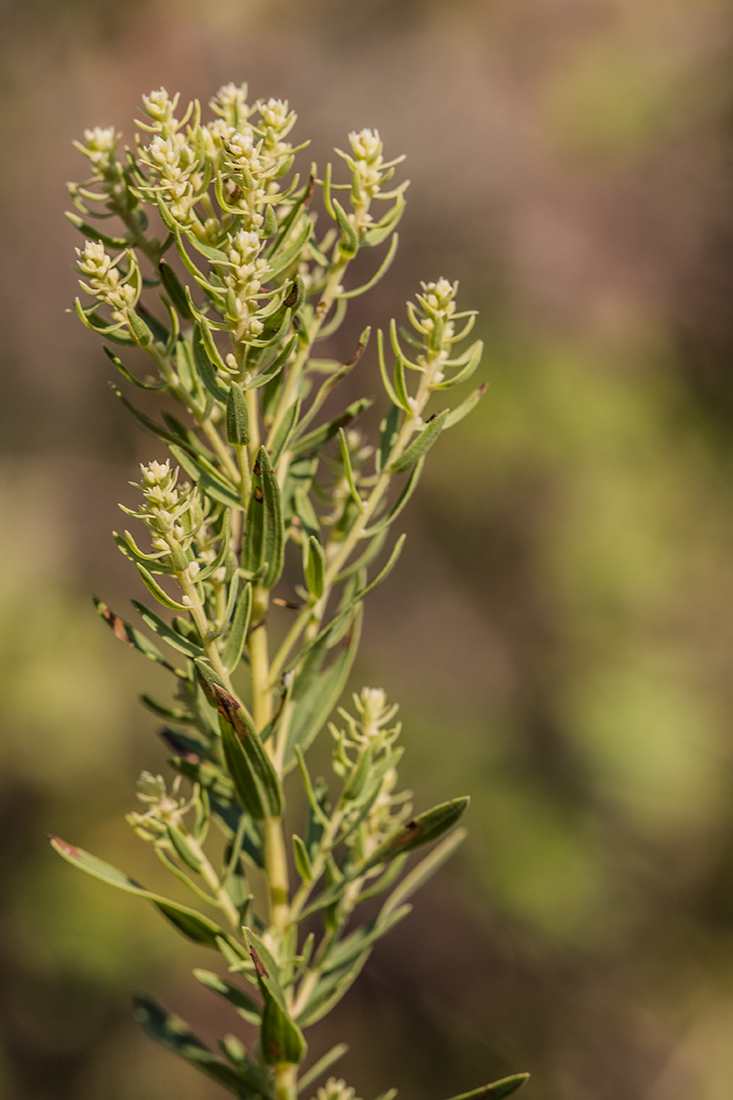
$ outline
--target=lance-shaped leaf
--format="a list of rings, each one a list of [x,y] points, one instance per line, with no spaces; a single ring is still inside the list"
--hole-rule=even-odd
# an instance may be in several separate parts
[[[314,1024],[327,1015],[332,1009],[345,995],[358,976],[369,957],[371,950],[370,946],[351,963],[344,967],[333,971],[323,977],[297,1018],[299,1025],[304,1027]]]
[[[275,962],[264,943],[248,927],[244,931],[264,1002],[260,1037],[262,1056],[266,1063],[273,1065],[285,1063],[300,1064],[308,1050],[300,1029],[288,1013]]]
[[[341,233],[341,238],[339,244],[339,248],[342,254],[349,257],[354,256],[358,249],[358,239],[355,230],[342,206],[336,199],[332,199],[332,205],[337,223]]]
[[[163,559],[167,554],[158,556],[143,553],[134,541],[129,532],[125,531],[123,536],[113,531],[113,538],[120,552],[135,564],[141,564],[151,572],[163,575],[170,575],[174,572],[170,565],[164,564]]]
[[[457,828],[447,837],[405,877],[387,899],[380,910],[379,919],[383,919],[396,910],[422,886],[447,860],[464,840],[467,834],[465,829]]]
[[[348,1052],[348,1045],[344,1043],[340,1043],[335,1046],[329,1051],[311,1067],[303,1075],[299,1077],[297,1089],[298,1094],[299,1094],[321,1076],[338,1060]]]
[[[292,336],[282,350],[268,366],[243,386],[247,390],[249,390],[262,387],[274,379],[280,372],[283,368],[291,354],[297,342],[297,336]]]
[[[255,464],[253,471],[250,498],[246,515],[246,526],[243,539],[241,560],[243,569],[252,577],[259,575],[266,561],[264,557],[265,527],[265,510],[262,471],[259,459]]]
[[[175,271],[166,261],[161,259],[158,266],[162,284],[174,307],[183,318],[190,322],[194,319],[189,307],[185,291]]]
[[[163,382],[149,382],[139,379],[128,370],[117,356],[105,345],[103,345],[103,351],[114,365],[126,379],[139,388],[146,390],[161,390],[166,388],[167,383]]]
[[[483,351],[483,341],[477,340],[468,350],[465,355],[466,365],[457,373],[445,381],[434,387],[436,389],[447,389],[468,380],[473,374],[479,365]]]
[[[277,465],[279,458],[286,449],[297,427],[301,403],[299,397],[288,408],[271,439],[270,447],[272,464]]]
[[[149,572],[141,564],[137,563],[137,568],[144,583],[153,596],[163,605],[173,610],[186,612],[190,609],[185,605],[176,601],[165,592],[157,583]]]
[[[302,226],[293,242],[281,250],[278,254],[269,256],[267,261],[269,272],[267,276],[269,278],[285,270],[297,259],[312,231],[312,223],[309,215],[304,215]]]
[[[398,435],[401,415],[401,411],[396,400],[391,405],[387,415],[382,423],[377,458],[378,473],[382,471],[386,466]]]
[[[281,499],[279,485],[266,450],[263,445],[259,450],[258,461],[261,470],[264,511],[264,524],[263,559],[269,565],[261,583],[268,589],[274,586],[282,573],[284,552],[284,528]]]
[[[339,293],[340,298],[350,299],[361,295],[367,292],[371,289],[380,281],[391,265],[397,250],[398,244],[398,235],[394,233],[388,252],[374,276],[366,283],[352,290]]]
[[[362,534],[363,538],[371,537],[388,528],[405,507],[416,488],[423,469],[424,461],[424,455],[418,461],[412,470],[396,501],[385,517],[370,527],[363,530]]]
[[[466,1093],[455,1096],[450,1100],[503,1100],[524,1085],[530,1077],[530,1073],[518,1073],[504,1078]]]
[[[252,603],[252,583],[248,583],[239,597],[230,633],[221,655],[224,667],[231,672],[238,664],[241,657],[250,620]]]
[[[157,615],[140,602],[133,599],[131,603],[146,624],[148,626],[173,648],[192,658],[203,656],[203,648],[182,637]]]
[[[259,1027],[261,1023],[261,1007],[241,988],[223,979],[218,975],[207,970],[195,969],[193,973],[197,980],[213,992],[222,997],[235,1007],[240,1016],[249,1022]]]
[[[453,426],[469,414],[478,403],[484,395],[488,387],[488,381],[479,387],[474,391],[458,406],[450,412],[444,423],[444,430]]]
[[[206,946],[217,948],[216,939],[225,935],[222,929],[211,920],[196,911],[153,893],[113,866],[83,850],[64,841],[58,837],[51,836],[49,839],[53,847],[63,858],[86,873],[120,889],[147,899],[188,939]]]
[[[169,1013],[149,997],[136,997],[134,1003],[134,1016],[151,1038],[182,1058],[242,1100],[257,1100],[265,1094],[263,1088],[255,1089],[243,1078],[242,1072],[219,1059],[190,1029],[182,1019]]]
[[[321,641],[312,673],[298,675],[292,694],[293,708],[285,756],[285,769],[289,770],[296,762],[295,750],[298,745],[304,753],[323,727],[343,691],[357,651],[361,632],[362,612],[361,605],[356,605],[345,637],[335,658],[325,671],[319,671],[327,652],[328,638],[324,637]]]
[[[110,627],[117,638],[134,648],[150,659],[162,665],[170,671],[175,673],[176,669],[166,659],[157,647],[141,633],[113,612],[107,605],[93,596],[93,601],[97,611]]]
[[[217,365],[210,354],[213,341],[204,324],[197,321],[194,328],[192,347],[195,366],[201,380],[208,391],[219,401],[226,403],[228,396],[228,388],[221,383],[217,375]]]
[[[311,536],[305,546],[305,558],[304,571],[307,588],[317,600],[323,595],[325,571],[325,556],[319,540],[315,536]]]
[[[429,420],[420,433],[398,459],[392,463],[391,468],[394,473],[404,472],[411,468],[429,449],[436,440],[443,429],[446,420],[451,410],[443,410],[440,414]]]
[[[258,735],[238,701],[225,689],[214,681],[211,688],[222,722],[222,740],[228,767],[238,791],[243,796],[243,803],[251,815],[260,820],[266,817],[277,817],[282,814],[283,806],[282,788],[271,760]]]
[[[404,905],[384,916],[380,913],[378,917],[355,931],[338,943],[327,956],[322,967],[324,975],[345,967],[385,934],[411,912],[412,906]]]
[[[199,460],[174,442],[168,445],[176,460],[206,494],[219,502],[231,507],[241,506],[241,500],[235,488],[219,474],[212,470],[206,469]]]
[[[70,222],[85,236],[91,240],[100,242],[107,248],[116,250],[128,247],[130,242],[125,238],[115,237],[104,234],[93,226],[85,222],[77,215],[72,212],[68,211],[65,213]]]
[[[470,799],[467,795],[438,805],[411,820],[380,846],[366,862],[359,865],[353,876],[361,875],[367,870],[381,863],[386,862],[398,855],[409,852],[438,838],[454,826],[468,807]]]
[[[290,447],[293,457],[313,453],[319,450],[332,438],[337,434],[340,428],[344,428],[373,403],[373,398],[362,398],[352,404],[341,414],[333,420],[301,438]]]
[[[245,396],[239,384],[233,383],[229,390],[227,401],[226,416],[226,427],[227,441],[230,445],[239,446],[244,446],[248,444],[250,439],[248,410]]]

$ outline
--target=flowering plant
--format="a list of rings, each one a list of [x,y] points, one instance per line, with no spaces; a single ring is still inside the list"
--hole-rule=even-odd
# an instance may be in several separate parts
[[[78,147],[92,167],[89,181],[69,186],[77,212],[69,216],[87,240],[77,252],[82,288],[93,302],[74,305],[82,323],[105,339],[104,351],[128,384],[169,397],[178,407],[154,420],[113,389],[142,426],[166,445],[171,457],[141,466],[140,504],[122,510],[147,529],[148,542],[126,530],[113,536],[157,603],[172,617],[133,599],[139,617],[167,651],[98,600],[97,609],[119,638],[171,672],[174,701],[142,700],[165,724],[160,733],[171,754],[172,782],[143,771],[137,786],[141,808],[127,816],[131,826],[200,904],[196,909],[153,893],[123,872],[55,836],[51,843],[72,865],[152,903],[184,937],[213,949],[227,973],[196,969],[195,978],[260,1030],[254,1051],[229,1034],[215,1054],[179,1019],[145,996],[136,1000],[136,1015],[150,1035],[243,1100],[294,1100],[345,1052],[343,1043],[300,1074],[307,1052],[304,1030],[334,1008],[357,976],[377,940],[410,912],[408,900],[464,839],[458,823],[469,800],[460,797],[414,815],[410,792],[399,790],[400,725],[382,690],[364,688],[331,724],[334,782],[311,778],[305,754],[338,705],[358,647],[364,597],[392,571],[404,543],[401,535],[375,577],[367,575],[418,482],[427,453],[442,432],[471,412],[485,388],[475,390],[454,408],[427,413],[432,397],[468,380],[481,360],[481,341],[454,355],[474,324],[474,313],[456,310],[457,283],[428,282],[407,309],[411,330],[389,327],[390,369],[382,331],[377,333],[378,362],[389,405],[375,446],[354,425],[373,398],[361,398],[328,420],[319,418],[324,405],[364,354],[370,333],[364,330],[348,363],[316,357],[316,345],[341,325],[349,300],[374,287],[394,259],[407,182],[387,189],[401,158],[385,161],[379,133],[366,130],[349,136],[348,183],[334,182],[332,171],[288,178],[300,146],[287,140],[297,116],[280,100],[248,104],[247,87],[229,84],[211,100],[212,120],[203,123],[198,102],[177,117],[178,101],[162,89],[147,96],[134,150],[119,151],[114,129],[89,130]],[[284,784],[291,772],[304,789],[308,815],[286,846]],[[389,241],[385,256],[365,285],[346,288],[348,266],[357,252]],[[155,372],[142,378],[122,362],[114,348],[143,349]],[[528,1076],[520,1073],[466,1095],[496,1099],[510,1095]],[[318,1092],[319,1100],[351,1100],[354,1091],[333,1077]],[[268,893],[263,912],[249,889],[252,869],[264,872]],[[376,916],[361,924],[354,915],[363,902],[387,893]],[[403,875],[409,853],[436,841],[430,853]],[[116,218],[120,236],[101,232],[94,219]],[[310,209],[316,186],[324,200],[320,218]],[[149,233],[150,208],[160,236]]]

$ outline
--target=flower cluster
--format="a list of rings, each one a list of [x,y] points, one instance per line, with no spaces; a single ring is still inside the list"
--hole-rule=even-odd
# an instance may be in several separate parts
[[[223,280],[232,293],[233,304],[237,319],[236,339],[240,341],[250,340],[260,335],[263,329],[263,324],[256,316],[263,275],[267,267],[266,261],[259,257],[261,242],[256,232],[240,229],[234,236],[228,236],[228,249],[229,265]]]
[[[336,150],[352,170],[351,198],[354,212],[349,218],[362,237],[373,220],[369,210],[371,202],[375,197],[387,198],[396,193],[380,194],[382,185],[393,176],[395,166],[403,160],[404,155],[385,163],[383,156],[383,144],[378,131],[365,128],[358,132],[350,132],[349,137],[352,155]]]
[[[121,134],[116,132],[114,127],[96,128],[84,130],[84,142],[74,141],[75,147],[89,159],[93,170],[92,181],[96,182],[107,181],[112,177],[116,178],[116,171],[117,163],[115,153]]]
[[[346,1085],[344,1079],[338,1079],[334,1077],[330,1077],[325,1084],[318,1089],[316,1094],[317,1100],[355,1100],[355,1088]]]
[[[179,469],[171,470],[169,459],[164,463],[153,461],[147,465],[141,465],[142,483],[136,484],[143,492],[146,502],[138,512],[123,508],[128,514],[144,520],[154,536],[153,545],[161,555],[169,552],[174,544],[186,549],[201,526],[203,516],[198,492],[193,485],[177,486]],[[188,568],[198,570],[196,563],[191,563]]]
[[[161,775],[153,776],[149,771],[143,771],[136,784],[137,796],[148,808],[142,813],[133,811],[126,815],[126,819],[138,836],[148,841],[154,841],[167,834],[168,824],[178,826],[191,807],[191,803],[178,795],[181,784],[181,776],[175,776],[171,792],[167,792],[165,780]]]
[[[346,841],[359,861],[369,858],[411,813],[410,790],[394,794],[398,778],[396,766],[402,751],[393,749],[401,731],[401,722],[388,726],[397,713],[398,706],[388,704],[384,690],[364,687],[360,694],[353,696],[354,705],[359,717],[355,718],[343,708],[339,708],[339,713],[346,723],[346,728],[339,731],[332,722],[329,729],[335,741],[333,762],[334,772],[347,781],[357,773],[360,761],[368,755],[372,774],[379,777],[377,794],[370,793],[371,804],[366,816]],[[358,895],[358,885],[353,894]]]
[[[112,319],[120,324],[128,323],[127,310],[134,308],[139,298],[142,286],[142,278],[137,260],[132,249],[120,254],[113,260],[109,255],[101,242],[87,241],[83,250],[76,249],[79,271],[89,279],[88,284],[80,280],[80,284],[86,292],[96,297],[99,302],[109,306],[112,311]],[[120,264],[126,257],[128,262],[128,271],[123,275],[119,272]]]
[[[182,121],[175,118],[178,94],[171,101],[166,90],[162,88],[143,97],[145,112],[152,121],[148,123],[139,122],[140,127],[153,135],[148,145],[140,148],[140,159],[149,169],[154,183],[140,183],[140,191],[154,201],[157,193],[162,197],[172,218],[185,227],[194,223],[193,208],[199,199],[197,189],[200,185],[200,158],[195,147],[195,134],[199,127],[195,126],[186,136],[182,131],[194,108],[190,103]]]

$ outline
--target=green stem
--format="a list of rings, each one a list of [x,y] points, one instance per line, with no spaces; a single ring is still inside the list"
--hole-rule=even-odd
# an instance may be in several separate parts
[[[290,1063],[280,1063],[274,1069],[275,1100],[296,1100],[297,1096],[297,1066]]]

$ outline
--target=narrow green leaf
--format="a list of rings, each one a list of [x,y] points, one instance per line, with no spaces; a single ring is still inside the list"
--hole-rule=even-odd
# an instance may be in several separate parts
[[[142,565],[138,563],[137,568],[145,585],[154,596],[162,605],[174,610],[185,611],[190,610],[187,606],[172,599],[157,583],[152,576]]]
[[[464,840],[467,834],[465,829],[458,827],[447,837],[404,878],[386,900],[380,911],[379,919],[386,918],[417,891],[447,860]]]
[[[345,995],[358,976],[370,955],[372,948],[368,948],[343,972],[335,971],[324,977],[316,988],[308,1003],[297,1018],[299,1024],[304,1027],[313,1025],[326,1016]]]
[[[146,348],[152,344],[154,339],[153,333],[150,328],[134,309],[128,308],[125,312],[134,337],[136,341],[141,347]]]
[[[452,427],[472,411],[484,395],[488,387],[488,381],[479,387],[464,400],[456,409],[451,411],[444,424],[444,429]]]
[[[71,845],[57,837],[49,837],[53,848],[65,859],[73,865],[93,876],[124,891],[135,894],[148,900],[187,938],[203,945],[216,948],[216,937],[224,935],[223,931],[212,921],[196,911],[153,893],[147,890],[133,879],[106,862],[75,846]]]
[[[156,633],[173,648],[193,658],[203,656],[203,648],[183,638],[157,615],[137,600],[132,599],[131,603],[145,623]]]
[[[348,1052],[348,1045],[344,1043],[340,1043],[335,1046],[320,1059],[307,1071],[299,1078],[297,1089],[298,1094],[308,1087],[321,1076],[338,1060]]]
[[[180,828],[168,821],[167,828],[168,836],[175,851],[179,857],[189,868],[197,873],[200,873],[202,865],[201,859],[191,847],[186,836]]]
[[[252,483],[249,503],[246,515],[246,524],[243,541],[241,560],[243,569],[251,576],[258,575],[264,564],[265,512],[262,469],[258,461],[253,469]]]
[[[433,388],[437,389],[444,390],[468,380],[475,372],[481,360],[483,352],[483,341],[477,340],[469,349],[466,365],[454,375]]]
[[[325,554],[318,539],[311,535],[305,546],[305,566],[304,570],[306,585],[313,596],[318,600],[323,595],[325,571]]]
[[[396,358],[394,372],[394,389],[399,403],[408,414],[411,413],[411,408],[406,384],[404,364],[404,360],[401,355],[397,355]]]
[[[377,335],[378,359],[383,385],[393,407],[402,405],[396,393],[388,375],[384,354],[384,338],[382,330],[378,328]]]
[[[397,196],[396,201],[394,205],[377,225],[366,232],[362,244],[373,247],[379,245],[396,226],[399,222],[405,209],[405,201],[401,190]]]
[[[105,345],[103,345],[103,351],[121,374],[129,381],[139,388],[146,390],[158,391],[167,388],[166,382],[145,382],[138,378],[129,371],[115,354]]]
[[[465,796],[438,805],[413,819],[379,847],[365,863],[359,865],[357,874],[361,875],[368,869],[393,858],[397,855],[411,851],[438,838],[454,826],[465,811],[471,799]]]
[[[292,840],[295,865],[299,875],[302,881],[309,883],[313,881],[313,872],[310,860],[303,841],[297,834],[293,834]]]
[[[228,723],[222,719],[221,724],[222,745],[228,770],[242,805],[255,820],[263,820],[267,815],[261,791],[248,757],[241,743]]]
[[[150,1037],[170,1051],[178,1055],[203,1073],[217,1082],[241,1100],[259,1100],[258,1094],[248,1090],[239,1072],[219,1059],[190,1029],[182,1019],[169,1013],[149,997],[136,997],[134,1001],[134,1016]]]
[[[364,503],[359,494],[355,483],[348,443],[343,428],[339,428],[339,438],[341,455],[345,473],[351,496],[354,501],[361,510],[364,506]]]
[[[288,408],[269,444],[272,465],[277,465],[280,456],[286,449],[297,427],[301,404],[301,399],[297,398]]]
[[[262,490],[264,497],[264,527],[263,560],[268,563],[268,568],[262,582],[264,587],[270,589],[276,584],[282,572],[284,555],[284,526],[279,485],[265,447],[261,446],[258,457],[262,478]]]
[[[249,1022],[259,1027],[261,1023],[261,1008],[244,990],[225,980],[215,973],[201,969],[194,969],[193,973],[195,978],[202,984],[225,999],[234,1006],[240,1016]]]
[[[129,247],[129,241],[125,238],[109,236],[102,233],[95,227],[83,221],[79,216],[72,212],[66,211],[66,216],[73,225],[89,239],[95,241],[102,243],[106,248],[115,250],[122,249]]]
[[[349,257],[354,256],[358,249],[358,239],[354,228],[349,220],[347,215],[340,203],[334,197],[331,201],[335,216],[341,235],[339,246],[342,255]]]
[[[308,1050],[302,1033],[287,1011],[276,964],[265,945],[248,927],[244,932],[256,973],[264,1003],[260,1036],[262,1057],[267,1064],[273,1065],[285,1062],[300,1064]]]
[[[194,319],[188,304],[185,291],[175,271],[165,260],[161,259],[158,266],[162,284],[173,305],[182,318],[190,322]]]
[[[426,453],[436,440],[443,428],[450,410],[444,410],[428,422],[416,438],[397,460],[391,464],[391,470],[395,473],[405,472],[419,460]]]
[[[377,458],[377,466],[380,473],[387,465],[399,432],[399,425],[402,412],[395,397],[386,416],[382,422],[380,432],[380,437]]]
[[[134,648],[150,659],[155,661],[172,672],[176,671],[173,665],[169,663],[157,647],[142,634],[112,611],[107,605],[93,596],[93,602],[98,613],[110,627],[117,638]]]
[[[345,639],[331,665],[325,670],[311,677],[299,687],[297,698],[294,686],[292,699],[294,704],[285,755],[285,769],[289,770],[296,761],[295,750],[298,745],[304,753],[323,727],[343,691],[357,651],[361,629],[362,614],[360,604],[355,610]]]
[[[219,401],[226,403],[228,398],[229,389],[221,383],[218,378],[215,365],[210,355],[210,348],[211,338],[206,339],[208,332],[198,320],[194,326],[192,347],[194,363],[200,378],[207,390]]]
[[[222,734],[226,728],[230,728],[247,762],[247,775],[252,777],[257,787],[257,795],[264,812],[249,811],[253,817],[263,818],[267,816],[279,817],[283,810],[283,797],[281,785],[269,755],[263,746],[260,737],[239,702],[225,689],[214,681],[211,687],[221,719]],[[230,740],[224,743],[228,763],[231,756],[240,774],[244,774],[239,757]],[[247,790],[252,787],[246,778]],[[232,772],[232,777],[237,785],[237,779]]]
[[[506,1077],[491,1084],[486,1085],[467,1093],[451,1098],[451,1100],[503,1100],[524,1085],[530,1077],[530,1073],[521,1073]]]
[[[349,299],[359,296],[367,292],[371,289],[380,281],[391,265],[397,250],[398,244],[398,235],[394,233],[388,252],[374,276],[366,283],[359,287],[349,291],[342,292],[338,295],[340,298]]]
[[[171,443],[169,448],[176,460],[206,494],[219,502],[231,507],[241,506],[240,496],[232,484],[220,475],[205,468],[198,459],[182,448],[176,443]]]
[[[292,336],[282,350],[270,364],[262,371],[244,385],[244,390],[249,390],[261,387],[273,380],[282,370],[291,354],[297,342],[297,336]]]
[[[344,428],[373,403],[373,398],[362,398],[351,405],[339,416],[333,420],[299,439],[299,440],[289,448],[293,456],[305,455],[318,451],[331,439],[338,433],[339,428]]]
[[[386,516],[362,532],[362,538],[371,537],[388,528],[405,507],[417,486],[424,464],[425,456],[422,456],[413,468],[396,501]]]
[[[352,933],[337,944],[324,960],[322,968],[324,974],[340,969],[350,963],[410,913],[412,908],[410,905],[404,905],[382,918],[381,914],[376,918]]]
[[[226,510],[224,514],[224,519],[220,536],[221,540],[221,545],[215,559],[208,565],[201,569],[197,576],[197,582],[201,582],[210,578],[218,569],[222,567],[231,551],[230,543],[231,525],[230,511]]]
[[[248,408],[244,394],[240,386],[233,382],[228,392],[226,414],[226,426],[227,442],[234,446],[243,446],[248,445],[250,440]]]
[[[277,254],[269,256],[267,260],[269,271],[267,278],[271,278],[285,270],[298,258],[312,231],[313,226],[310,216],[306,214],[303,217],[303,224],[294,241]]]
[[[247,583],[239,598],[234,616],[230,633],[221,655],[224,666],[230,673],[237,667],[242,653],[250,620],[252,603],[252,583]]]

